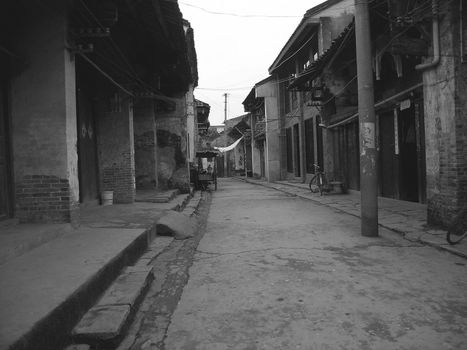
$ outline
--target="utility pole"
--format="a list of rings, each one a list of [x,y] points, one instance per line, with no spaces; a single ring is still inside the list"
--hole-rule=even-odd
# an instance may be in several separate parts
[[[378,183],[377,174],[377,156],[375,134],[375,118],[372,61],[371,50],[370,27],[369,8],[368,6],[369,0],[355,0],[355,25],[357,64],[358,87],[358,104],[360,139],[360,179],[361,201],[361,235],[370,237],[373,236],[378,236],[378,213],[377,190]]]
[[[228,108],[227,110],[228,96],[229,94],[227,93],[225,93],[223,94],[224,98],[224,123],[227,119],[227,114]]]
[[[224,138],[225,142],[224,146],[226,147],[227,145],[227,136],[226,132],[227,126],[226,124],[227,120],[227,107],[228,93],[225,93],[223,94],[224,98],[224,105],[225,103],[224,112]],[[228,174],[228,165],[227,152],[224,152],[224,156],[223,154],[224,160],[224,177],[227,178]]]

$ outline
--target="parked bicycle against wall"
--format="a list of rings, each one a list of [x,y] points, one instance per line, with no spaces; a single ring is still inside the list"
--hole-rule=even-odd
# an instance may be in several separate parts
[[[460,212],[455,218],[453,222],[449,228],[447,232],[446,239],[448,243],[452,245],[457,244],[463,239],[467,236],[467,207],[466,207],[460,211]]]
[[[319,166],[317,164],[313,164],[313,165],[315,169],[315,174],[311,179],[309,183],[309,187],[311,192],[316,193],[319,191],[320,195],[322,195],[324,190],[327,188],[327,181],[325,173],[321,171]]]

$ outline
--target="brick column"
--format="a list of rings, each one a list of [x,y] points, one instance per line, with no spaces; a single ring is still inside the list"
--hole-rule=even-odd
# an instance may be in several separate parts
[[[451,223],[454,215],[463,207],[467,205],[467,98],[465,94],[467,87],[467,66],[460,61],[459,19],[454,10],[444,18],[440,25],[440,45],[442,54],[440,63],[433,69],[427,70],[424,74],[425,140],[426,152],[428,223],[447,226]]]
[[[22,222],[72,222],[78,219],[79,191],[76,144],[77,140],[76,118],[75,75],[74,62],[65,48],[67,23],[64,14],[38,10],[34,17],[29,18],[24,25],[18,24],[23,29],[14,33],[18,51],[23,56],[21,69],[12,76],[11,85],[11,101],[13,156],[15,192],[15,216]]]
[[[101,99],[97,118],[98,138],[98,151],[101,191],[113,191],[114,203],[133,203],[135,199],[135,165],[132,98],[117,92],[110,97]]]
[[[134,122],[135,154],[135,165],[136,187],[138,189],[156,188],[158,183],[157,172],[157,146],[154,101],[149,99],[135,101],[134,112]]]

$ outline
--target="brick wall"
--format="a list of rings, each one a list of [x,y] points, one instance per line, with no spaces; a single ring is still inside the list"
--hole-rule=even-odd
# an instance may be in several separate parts
[[[143,100],[135,102],[134,113],[135,160],[135,167],[136,185],[137,189],[144,188],[153,188],[157,187],[157,176],[156,147],[157,143],[156,136],[154,102],[151,100]]]
[[[24,18],[18,19],[18,26],[23,30],[12,32],[17,49],[21,54],[25,63],[11,78],[12,154],[14,170],[15,215],[22,222],[75,222],[78,217],[79,188],[76,145],[77,139],[76,128],[75,67],[74,63],[65,47],[67,22],[66,16],[57,9],[57,13],[52,14],[44,9],[32,7],[30,12],[24,14]]]
[[[116,95],[105,97],[100,100],[97,115],[98,139],[98,152],[100,179],[102,191],[113,191],[114,203],[132,203],[135,199],[135,163],[132,101],[125,95]],[[105,103],[116,97],[114,96],[118,96],[117,103]],[[110,109],[109,105],[113,105],[113,110]]]
[[[189,182],[187,158],[187,139],[186,100],[184,96],[177,99],[175,105],[171,110],[160,110],[156,113],[157,147],[158,175],[158,181],[160,189],[169,188],[176,188],[186,192],[189,188]]]
[[[467,97],[465,93],[467,86],[467,69],[460,59],[459,21],[454,2],[452,6],[452,11],[442,20],[440,30],[441,36],[440,41],[442,55],[440,63],[437,67],[424,72],[424,89],[426,149],[427,185],[428,224],[448,226],[458,211],[467,204]]]
[[[78,210],[79,203],[70,196],[70,188],[69,181],[55,176],[43,175],[25,175],[21,180],[16,183],[16,207],[17,205],[16,215],[21,222],[77,222],[79,213]]]

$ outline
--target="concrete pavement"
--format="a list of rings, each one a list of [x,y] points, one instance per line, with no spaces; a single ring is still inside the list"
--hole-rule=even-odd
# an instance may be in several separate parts
[[[219,190],[213,194],[206,232],[199,245],[189,272],[190,278],[171,320],[165,343],[165,349],[241,350],[268,349],[408,349],[467,349],[467,269],[465,259],[417,242],[408,241],[392,231],[382,227],[378,238],[361,237],[358,218],[336,209],[278,191],[231,179],[219,182]]]
[[[66,336],[76,322],[118,275],[123,268],[142,254],[154,236],[157,221],[169,211],[183,207],[189,199],[189,195],[179,195],[168,203],[141,202],[108,206],[93,206],[81,209],[81,224],[77,229],[65,224],[51,224],[19,225],[11,221],[0,224],[1,263],[0,268],[0,349],[55,349],[58,344],[67,342]],[[201,200],[198,192],[196,200]]]
[[[467,258],[467,238],[457,245],[452,246],[447,243],[445,230],[429,227],[426,224],[427,206],[423,204],[382,197],[378,197],[378,207],[379,223],[380,227],[384,227],[400,234],[406,239],[410,241],[417,241],[452,253]],[[255,184],[271,188],[306,199],[312,200],[316,202],[339,210],[353,216],[360,217],[360,193],[356,191],[351,191],[347,194],[326,194],[320,197],[319,193],[311,193],[307,184],[300,183],[289,181],[281,181],[270,183],[263,180],[259,180],[250,178],[239,178],[242,180]]]

